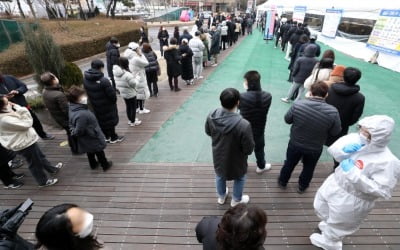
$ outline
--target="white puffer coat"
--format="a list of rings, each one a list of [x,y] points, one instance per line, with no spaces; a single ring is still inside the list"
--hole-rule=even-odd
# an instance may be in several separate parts
[[[114,64],[113,68],[113,72],[116,85],[117,89],[120,91],[120,95],[125,99],[130,99],[136,97],[137,93],[136,91],[136,87],[139,81],[140,81],[140,77],[137,75],[135,76],[130,72],[123,69],[119,66]]]
[[[189,44],[188,44],[191,49],[193,53],[193,57],[203,57],[203,51],[205,47],[204,43],[202,42],[198,36],[193,38],[189,41]]]
[[[145,56],[143,54],[140,56],[134,51],[132,49],[128,48],[129,49],[126,49],[123,56],[129,59],[129,68],[131,72],[134,76],[138,75],[139,77],[139,82],[137,83],[143,83],[141,84],[147,85],[147,81],[146,77],[145,68],[149,63]]]

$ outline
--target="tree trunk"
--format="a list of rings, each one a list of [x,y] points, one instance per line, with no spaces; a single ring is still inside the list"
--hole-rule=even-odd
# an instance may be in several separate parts
[[[109,17],[110,16],[110,12],[113,1],[114,0],[110,0],[110,1],[107,6],[107,10],[106,17]]]
[[[17,3],[18,7],[21,17],[25,19],[26,18],[22,8],[20,0],[17,0]]]
[[[33,17],[36,19],[36,15],[35,11],[33,7],[32,0],[26,0],[26,2],[29,7]]]
[[[115,10],[117,2],[116,0],[113,0],[113,6],[111,10],[111,15],[113,19],[115,16]]]
[[[89,13],[93,12],[92,11],[89,3],[89,0],[86,0],[87,5]]]

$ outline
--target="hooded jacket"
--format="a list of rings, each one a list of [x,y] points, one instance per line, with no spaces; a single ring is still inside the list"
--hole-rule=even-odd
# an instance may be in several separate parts
[[[119,66],[114,64],[113,68],[113,72],[116,84],[117,89],[120,91],[120,95],[125,99],[130,99],[136,97],[137,94],[136,89],[136,85],[137,85],[139,81],[138,75],[135,79],[134,75],[130,72],[123,69]]]
[[[400,177],[400,160],[394,156],[388,147],[389,142],[394,129],[395,124],[393,119],[384,115],[374,115],[363,119],[359,121],[359,125],[367,129],[371,136],[371,140],[358,151],[353,153],[344,153],[343,147],[351,143],[361,143],[359,133],[353,133],[342,137],[338,140],[330,147],[329,146],[328,151],[338,162],[350,158],[355,162],[355,166],[345,173],[341,167],[336,168],[334,175],[335,182],[350,195],[366,201],[373,202],[379,198],[389,199]]]
[[[87,93],[89,101],[93,108],[95,116],[98,120],[99,124],[102,129],[109,129],[114,127],[118,124],[119,120],[117,107],[116,103],[117,99],[116,93],[110,82],[104,75],[101,71],[94,69],[90,69],[84,72],[84,87]]]
[[[19,151],[27,148],[37,142],[39,137],[33,128],[32,129],[33,120],[31,115],[27,108],[16,105],[18,104],[14,105],[15,112],[0,112],[0,144],[5,148],[9,150],[15,151]]]
[[[116,65],[120,56],[120,55],[118,47],[117,47],[109,41],[106,45],[106,57],[107,67],[107,71],[110,77],[114,76],[113,75],[112,68],[113,70],[113,65]]]
[[[105,137],[99,125],[95,116],[88,110],[88,106],[83,104],[69,103],[69,124],[70,122],[71,135],[76,137],[78,146],[77,147],[78,154],[89,153],[93,153],[101,151],[105,149],[106,147]]]
[[[61,87],[62,86],[57,86],[53,87],[45,87],[45,88],[42,95],[43,101],[46,107],[50,113],[53,119],[63,128],[68,128],[68,102],[66,97]]]
[[[223,108],[219,108],[209,114],[206,121],[205,127],[205,131],[207,135],[211,136],[212,140],[212,145],[213,159],[216,175],[226,178],[228,180],[232,180],[237,179],[243,176],[247,173],[247,159],[254,149],[254,143],[252,131],[250,123],[241,117],[238,113],[230,112]]]
[[[164,46],[163,51],[164,49],[164,59],[166,60],[167,68],[167,75],[172,77],[176,77],[181,75],[182,71],[182,69],[180,61],[182,57],[181,56],[177,45],[171,45],[169,46]]]
[[[145,67],[149,65],[149,63],[145,56],[142,54],[140,57],[135,51],[131,50],[133,49],[127,48],[124,53],[124,57],[128,58],[129,62],[129,68],[131,72],[134,76],[138,75],[139,79],[138,83],[147,85],[147,81],[146,76]]]
[[[305,80],[310,76],[313,70],[315,65],[318,61],[315,57],[317,49],[317,47],[313,44],[311,44],[305,48],[304,55],[303,57],[299,57],[295,62],[293,68],[292,74],[294,82],[302,84],[304,84]]]
[[[365,101],[364,95],[360,93],[360,85],[349,85],[345,83],[336,83],[331,86],[328,92],[328,97],[326,98],[326,102],[336,107],[339,113],[341,121],[342,126],[342,130],[347,134],[349,126],[355,124],[361,116],[363,112]]]
[[[195,37],[189,41],[189,44],[188,44],[191,49],[193,53],[193,57],[203,57],[203,52],[205,48],[205,46],[203,42],[201,40],[199,36]]]

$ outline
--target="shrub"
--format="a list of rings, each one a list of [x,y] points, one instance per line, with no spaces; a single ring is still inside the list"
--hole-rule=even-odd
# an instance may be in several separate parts
[[[27,99],[28,105],[29,105],[31,109],[36,110],[34,111],[39,110],[45,108],[45,106],[41,95],[37,95],[33,97],[28,97]]]
[[[59,79],[60,83],[64,88],[64,89],[68,89],[73,85],[82,86],[83,84],[83,75],[81,69],[75,64],[71,62],[65,62],[65,65],[63,69]]]
[[[43,87],[39,80],[42,73],[49,71],[56,75],[59,78],[64,67],[64,59],[60,48],[54,41],[50,33],[49,33],[43,28],[38,24],[37,29],[35,29],[30,25],[25,25],[23,29],[24,33],[25,49],[28,60],[33,69],[35,74],[34,78],[39,84],[39,89],[40,91]]]

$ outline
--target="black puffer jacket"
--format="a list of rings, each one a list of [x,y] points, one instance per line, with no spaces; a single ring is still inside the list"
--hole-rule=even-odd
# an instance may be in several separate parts
[[[295,62],[293,68],[292,74],[294,82],[303,84],[306,79],[310,76],[315,65],[318,61],[315,57],[317,49],[317,47],[313,44],[311,44],[305,48],[304,55],[303,57],[299,57]]]
[[[259,135],[264,133],[267,117],[268,112],[271,104],[272,97],[270,93],[263,91],[255,91],[249,90],[246,92],[241,94],[240,99],[240,103],[239,107],[241,115],[248,121],[251,123],[252,129],[254,135]]]
[[[364,95],[360,93],[360,86],[356,85],[351,86],[345,83],[334,83],[330,88],[328,93],[328,97],[326,98],[326,102],[336,107],[339,112],[340,117],[342,126],[342,131],[348,132],[349,127],[357,122],[361,116],[363,112],[365,101]]]
[[[88,106],[83,104],[69,103],[69,119],[71,134],[77,137],[78,147],[77,146],[78,154],[89,153],[93,153],[98,152],[104,150],[106,146],[105,137],[101,129],[100,128],[95,116],[88,110]]]
[[[238,113],[234,113],[221,108],[219,108],[209,114],[205,126],[205,131],[207,135],[211,136],[212,140],[213,161],[216,174],[221,177],[224,177],[228,180],[232,180],[237,179],[243,176],[247,173],[247,159],[254,149],[254,141],[250,123],[241,117]]]
[[[110,42],[107,42],[106,47],[106,54],[107,68],[107,72],[110,77],[114,76],[112,71],[113,65],[116,65],[120,56],[119,50],[115,45]]]
[[[27,91],[28,90],[26,85],[22,82],[16,78],[10,75],[2,75],[0,79],[0,94],[6,95],[13,90],[15,90],[19,92],[20,93],[14,96],[14,97],[10,99],[10,101],[19,105],[25,107],[28,105],[24,95]]]
[[[102,72],[94,69],[90,69],[84,73],[84,86],[91,104],[93,106],[94,112],[101,128],[104,129],[109,129],[114,127],[118,124],[119,120],[117,106],[116,102],[117,100],[116,93],[109,80],[105,78]]]
[[[145,56],[149,63],[145,68],[146,73],[153,72],[157,72],[159,69],[159,64],[157,59],[157,55],[152,51],[151,51],[147,53],[145,53],[143,52],[144,57]]]

